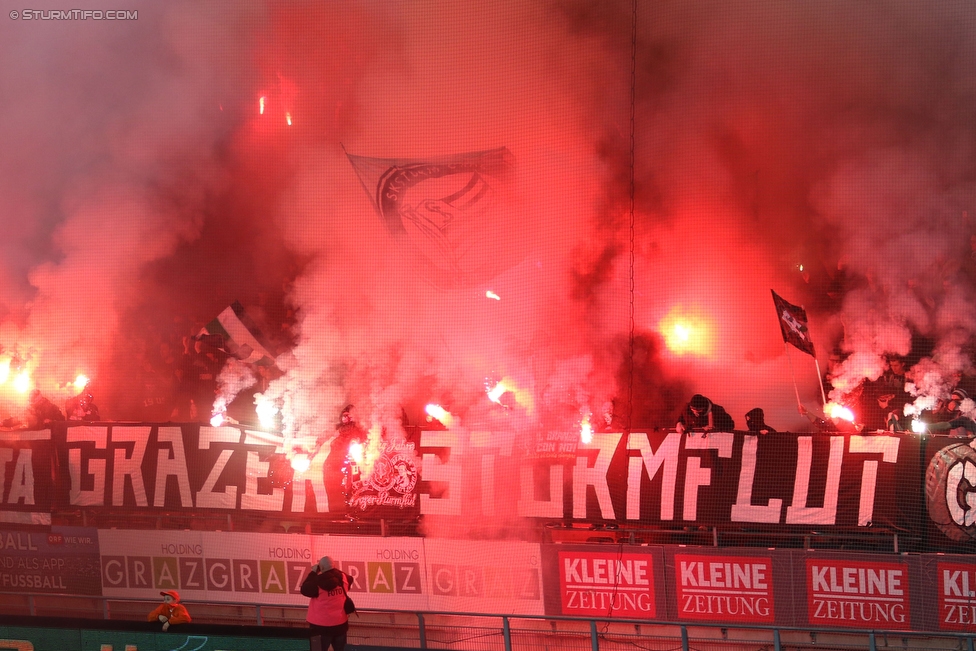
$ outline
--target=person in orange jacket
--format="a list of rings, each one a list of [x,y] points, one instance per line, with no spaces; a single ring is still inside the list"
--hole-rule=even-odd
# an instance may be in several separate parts
[[[185,607],[180,602],[179,593],[175,590],[160,591],[160,594],[163,598],[163,602],[147,616],[147,621],[152,622],[162,622],[162,631],[168,631],[171,625],[187,624],[191,622],[191,617]]]

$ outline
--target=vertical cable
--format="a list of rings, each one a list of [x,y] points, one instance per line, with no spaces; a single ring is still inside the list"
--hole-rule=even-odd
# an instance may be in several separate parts
[[[631,62],[630,133],[629,242],[629,373],[626,429],[628,434],[632,428],[634,388],[635,328],[635,303],[634,299],[635,293],[634,271],[635,263],[635,119],[636,97],[636,58],[637,36],[637,0],[632,0]],[[614,577],[613,591],[608,606],[608,619],[612,615],[619,585],[623,548],[623,542],[618,540],[618,551]],[[594,644],[596,644],[595,622],[591,621]],[[604,633],[608,631],[609,621],[604,624]]]
[[[629,236],[629,360],[628,415],[626,425],[629,431],[632,425],[634,406],[634,380],[635,370],[634,366],[635,350],[635,152],[636,76],[637,28],[637,16],[638,0],[632,0],[631,62],[630,127],[630,139]]]

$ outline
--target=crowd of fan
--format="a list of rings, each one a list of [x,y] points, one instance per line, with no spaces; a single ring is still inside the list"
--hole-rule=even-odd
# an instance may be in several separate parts
[[[905,358],[897,355],[888,355],[885,360],[885,371],[875,381],[865,379],[843,398],[843,406],[849,408],[854,420],[837,416],[820,416],[800,406],[800,412],[808,418],[817,430],[835,432],[912,431],[918,433],[940,434],[963,438],[976,438],[976,404],[970,396],[976,395],[976,377],[957,374],[953,377],[954,387],[945,399],[934,399],[929,407],[907,415],[906,406],[915,404],[916,398],[907,389],[912,380],[911,370]],[[684,408],[675,426],[678,431],[733,431],[736,423],[724,408],[703,395],[695,394]],[[764,434],[777,431],[765,423],[765,414],[761,408],[754,408],[746,414],[747,431]],[[825,393],[831,392],[832,371],[841,360],[839,356],[832,356],[827,375],[824,379]]]
[[[908,390],[916,379],[906,358],[899,355],[888,355],[885,359],[885,370],[877,380],[864,380],[844,397],[844,402],[855,413],[855,420],[852,426],[859,431],[916,431],[920,433],[949,433],[953,436],[968,437],[976,435],[976,423],[973,418],[976,405],[970,397],[976,390],[976,377],[956,373],[950,379],[952,388],[941,396],[933,396],[924,409],[910,408],[910,414],[906,414],[906,406],[913,406],[917,404],[916,396]],[[831,377],[830,370],[840,358],[836,354],[831,357],[831,363],[825,383],[829,390]]]
[[[125,413],[125,417],[146,422],[200,422],[209,420],[217,391],[220,372],[229,359],[218,336],[199,334],[172,337],[156,336],[148,338],[132,356],[138,371],[134,384],[139,403]],[[912,370],[906,358],[898,355],[887,355],[883,374],[875,380],[865,379],[841,399],[854,415],[854,421],[812,413],[800,405],[800,412],[810,420],[814,429],[824,431],[910,431],[948,434],[959,437],[976,437],[976,405],[970,396],[976,396],[976,377],[959,374],[954,378],[954,388],[928,408],[908,417],[904,408],[917,400],[906,388],[913,382]],[[35,389],[31,392],[25,419],[6,418],[0,425],[10,428],[39,428],[58,421],[97,421],[101,417],[90,386],[86,386],[79,394],[67,399],[62,409]],[[702,395],[696,393],[683,408],[674,427],[679,431],[731,431],[736,429],[735,421],[723,407]],[[274,367],[251,366],[256,382],[228,407],[230,422],[249,422],[255,418],[253,395],[264,391],[281,372]],[[763,409],[756,407],[745,414],[745,430],[763,434],[777,431],[767,423]],[[609,402],[602,421],[594,429],[619,431],[624,426]],[[829,357],[824,383],[825,394],[830,395],[835,372],[844,360],[838,352]]]
[[[149,422],[196,422],[209,420],[217,391],[220,372],[229,358],[217,338],[208,335],[186,335],[176,342],[159,338],[134,356],[137,366],[133,375],[134,395],[138,396],[138,403],[125,408],[127,417]],[[24,418],[9,417],[2,422],[2,427],[36,429],[61,421],[99,421],[101,417],[90,383],[76,395],[67,399],[62,409],[38,389],[31,390]],[[234,408],[238,410],[243,419],[253,415],[253,393],[265,390],[277,371],[273,368],[252,366],[255,382]]]

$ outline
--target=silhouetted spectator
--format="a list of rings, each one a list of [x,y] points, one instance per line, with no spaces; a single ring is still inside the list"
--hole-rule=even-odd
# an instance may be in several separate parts
[[[911,396],[905,391],[906,375],[906,364],[904,358],[896,355],[887,355],[886,360],[886,369],[876,381],[865,380],[862,384],[863,389],[858,406],[859,421],[865,430],[873,431],[891,428],[891,412],[902,413],[905,405],[911,402]]]
[[[971,438],[976,437],[976,422],[968,414],[972,414],[974,410],[974,404],[965,391],[960,389],[955,389],[946,403],[946,411],[952,416],[949,420],[927,424],[927,430],[934,433],[939,432],[949,432],[950,436],[962,438],[967,437]]]
[[[355,484],[360,480],[360,466],[350,453],[350,449],[354,443],[364,446],[369,435],[356,421],[354,405],[345,406],[340,416],[340,421],[336,428],[336,435],[331,441],[328,456],[323,463],[324,483],[329,498],[330,510],[334,512],[340,510],[339,504],[347,504]],[[316,444],[316,448],[325,444],[325,440],[320,438]]]
[[[840,367],[846,356],[840,351],[835,349],[830,352],[828,357],[825,370],[822,378],[823,390],[828,396],[833,389],[833,379],[839,371]]]
[[[706,432],[715,431],[722,431],[729,432],[735,429],[734,420],[722,406],[714,403],[706,397],[700,394],[695,394],[691,399],[680,416],[676,425],[676,429],[679,433],[689,430],[697,430]]]
[[[27,428],[33,429],[47,426],[54,422],[65,420],[65,416],[52,401],[42,395],[39,389],[34,389],[30,394],[27,415]]]
[[[99,410],[97,406],[94,402],[93,396],[86,385],[81,393],[66,400],[65,411],[67,420],[76,421],[96,421],[100,420]]]
[[[776,433],[776,430],[765,423],[764,411],[760,408],[754,408],[745,414],[746,423],[748,431],[755,433],[765,434],[770,433]]]
[[[216,347],[216,338],[211,335],[187,336],[183,339],[184,351],[177,372],[179,382],[177,390],[177,400],[171,418],[186,421],[208,420],[216,397],[217,377],[226,358]]]
[[[594,431],[599,432],[621,432],[625,430],[626,426],[623,416],[618,412],[616,398],[604,403],[602,407],[602,413],[598,419],[594,419],[593,426]]]

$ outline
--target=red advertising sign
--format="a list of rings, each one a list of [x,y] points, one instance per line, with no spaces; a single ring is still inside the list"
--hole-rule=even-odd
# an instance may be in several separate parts
[[[559,572],[562,601],[562,614],[569,615],[653,619],[656,615],[654,591],[653,558],[648,554],[616,553],[612,551],[602,552],[560,551],[558,555]]]
[[[814,625],[890,629],[909,629],[911,625],[909,615],[909,582],[907,565],[895,562],[818,559],[806,559],[808,621]]]
[[[678,617],[682,619],[772,623],[775,619],[772,589],[772,565],[770,557],[745,557],[731,556],[676,554],[674,558]]]
[[[939,594],[939,627],[943,630],[949,630],[968,631],[976,629],[976,566],[967,564],[937,562],[937,567]]]

